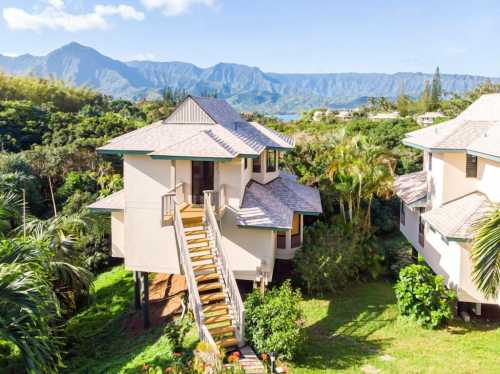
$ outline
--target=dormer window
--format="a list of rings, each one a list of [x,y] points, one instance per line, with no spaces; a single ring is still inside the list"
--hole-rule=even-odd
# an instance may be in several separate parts
[[[261,155],[258,156],[260,157],[253,159],[253,172],[256,173],[260,173],[261,171]]]
[[[267,169],[266,167],[267,172],[275,172],[276,170],[277,158],[277,154],[276,150],[268,150],[266,155],[267,157]]]
[[[477,176],[477,156],[469,155],[471,154],[466,154],[466,177],[469,178],[476,178]]]

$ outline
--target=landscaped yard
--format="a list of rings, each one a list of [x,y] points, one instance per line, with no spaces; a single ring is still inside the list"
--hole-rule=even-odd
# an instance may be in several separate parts
[[[67,330],[73,343],[70,350],[70,358],[66,360],[68,373],[139,373],[145,363],[160,365],[166,368],[173,360],[173,350],[170,343],[163,334],[163,326],[153,328],[144,333],[141,328],[127,328],[125,321],[130,319],[133,314],[133,284],[132,273],[120,266],[100,275],[95,282],[95,303],[70,320]],[[186,339],[186,348],[193,348],[197,337],[193,329]]]
[[[432,331],[426,330],[411,322],[398,317],[394,294],[390,283],[375,282],[351,287],[342,294],[328,299],[311,299],[303,302],[306,319],[307,341],[293,365],[292,373],[331,373],[335,372],[358,373],[365,371],[369,373],[389,373],[500,373],[500,325],[491,323],[473,323],[468,325],[459,321],[453,323],[446,329]]]
[[[500,366],[500,331],[497,324],[473,323],[468,326],[460,322],[454,322],[446,329],[434,331],[425,330],[414,323],[398,318],[392,285],[384,282],[373,282],[352,287],[341,294],[330,298],[305,300],[303,304],[306,321],[307,340],[291,368],[291,373],[331,373],[335,372],[362,373],[362,369],[371,373],[406,373],[498,373]],[[132,275],[120,266],[99,276],[95,285],[96,303],[73,318],[70,322],[68,330],[75,340],[70,352],[67,371],[73,373],[139,373],[144,363],[167,365],[173,360],[173,351],[167,339],[162,336],[163,327],[154,328],[144,334],[140,329],[133,331],[124,327],[124,321],[131,317],[132,309]],[[193,348],[196,338],[195,331],[191,331],[185,343],[185,349]]]

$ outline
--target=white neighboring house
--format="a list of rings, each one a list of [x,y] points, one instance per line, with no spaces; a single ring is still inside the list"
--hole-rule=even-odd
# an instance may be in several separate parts
[[[248,123],[224,100],[188,96],[166,120],[157,122],[113,139],[98,150],[99,154],[123,154],[124,189],[91,205],[92,210],[111,213],[112,229],[112,255],[122,257],[126,268],[137,273],[141,271],[145,284],[149,272],[184,274],[187,280],[190,298],[201,339],[210,343],[217,342],[226,347],[244,343],[244,311],[236,279],[257,282],[262,286],[272,279],[275,259],[291,259],[303,241],[303,215],[319,215],[322,211],[319,193],[316,189],[299,184],[295,176],[280,172],[278,163],[280,154],[293,149],[294,140],[257,123]]]
[[[342,121],[347,121],[352,119],[354,115],[353,110],[340,110],[334,117]]]
[[[435,120],[439,118],[443,118],[445,117],[443,113],[439,112],[426,112],[416,117],[416,121],[419,125],[424,126],[428,126],[434,124]]]
[[[383,113],[385,112],[377,113],[375,114],[371,113],[368,115],[368,119],[374,121],[380,121],[391,120],[400,118],[399,112],[397,111],[393,111],[395,112],[391,112]]]
[[[424,170],[398,177],[396,181],[396,191],[401,200],[400,223],[401,231],[436,273],[444,276],[447,285],[457,291],[458,301],[463,302],[476,303],[475,313],[480,313],[481,304],[500,304],[500,298],[487,299],[478,290],[472,281],[471,272],[472,267],[470,253],[473,236],[472,224],[500,204],[500,94],[489,94],[481,97],[455,119],[408,133],[403,144],[423,150],[424,154]]]

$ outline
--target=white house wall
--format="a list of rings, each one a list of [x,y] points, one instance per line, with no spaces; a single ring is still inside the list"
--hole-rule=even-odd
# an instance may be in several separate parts
[[[433,208],[441,206],[443,203],[444,198],[443,194],[444,176],[444,169],[445,167],[443,158],[443,154],[436,153],[432,155],[432,171],[429,176],[430,180],[431,189],[432,205]]]
[[[443,204],[471,193],[477,190],[478,186],[478,178],[466,178],[466,154],[461,152],[462,153],[447,153],[443,154],[445,163],[444,167],[443,198]]]
[[[124,215],[123,211],[112,211],[111,214],[111,241],[112,257],[123,258],[125,255],[125,239],[124,235],[125,231],[124,224]]]
[[[415,249],[421,250],[421,246],[418,242],[419,218],[419,212],[411,209],[404,205],[405,217],[405,224],[400,223],[400,231],[404,234],[408,241],[412,244]]]
[[[242,177],[241,158],[236,158],[230,161],[219,162],[218,168],[219,172],[218,175],[219,183],[225,185],[226,202],[230,206],[235,208],[239,208],[242,196]]]
[[[124,155],[125,212],[125,265],[128,269],[138,271],[172,273],[176,274],[180,273],[175,236],[173,226],[161,227],[161,197],[170,189],[170,160],[152,160],[147,156]]]
[[[192,203],[192,160],[176,160],[175,163],[176,178],[175,181],[176,184],[183,182],[184,186],[185,198],[187,203]]]
[[[227,209],[222,221],[221,227],[221,231],[223,238],[223,245],[228,256],[231,267],[237,279],[250,280],[254,280],[257,274],[256,269],[261,266],[264,260],[265,266],[264,270],[268,272],[271,280],[272,276],[275,257],[275,234],[272,230],[264,229],[241,228],[236,225],[236,213],[231,209]]]
[[[500,162],[497,162],[483,158],[478,157],[478,176],[480,179],[478,185],[478,190],[482,192],[487,195],[490,200],[494,202],[500,202]]]

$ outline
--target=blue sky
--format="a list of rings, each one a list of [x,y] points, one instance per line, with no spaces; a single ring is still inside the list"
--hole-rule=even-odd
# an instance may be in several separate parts
[[[415,1],[379,0],[322,1],[317,0],[90,0],[0,0],[0,54],[17,55],[25,52],[41,55],[71,41],[94,47],[102,53],[118,59],[150,59],[162,61],[185,61],[204,67],[220,62],[235,62],[260,67],[263,71],[316,73],[339,72],[382,72],[415,71],[432,72],[438,64],[444,73],[465,73],[500,77],[500,1],[476,0],[472,1],[424,0]]]

